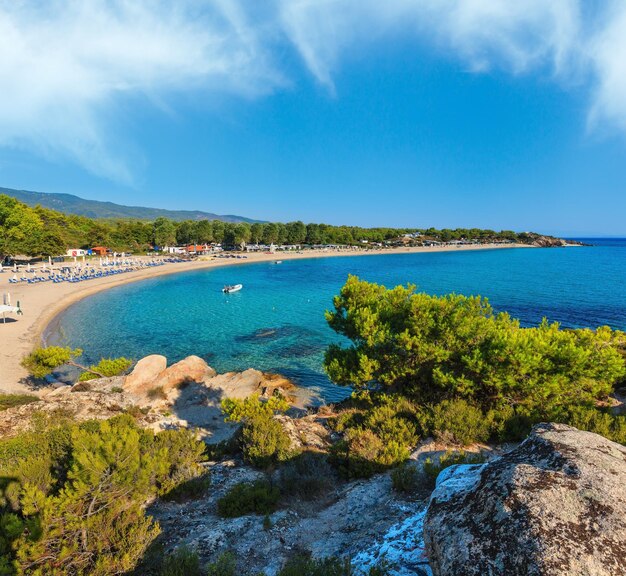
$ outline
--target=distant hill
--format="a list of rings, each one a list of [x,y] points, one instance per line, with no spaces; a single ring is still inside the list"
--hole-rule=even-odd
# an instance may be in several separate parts
[[[190,220],[220,220],[226,222],[245,222],[252,223],[260,221],[236,215],[220,215],[207,212],[191,210],[170,210],[155,208],[121,205],[110,202],[106,202],[84,199],[74,195],[68,194],[46,193],[4,188],[0,187],[0,193],[13,197],[30,206],[40,205],[46,208],[53,209],[68,214],[74,214],[96,219],[124,219],[153,220],[159,217],[164,217],[175,221]]]

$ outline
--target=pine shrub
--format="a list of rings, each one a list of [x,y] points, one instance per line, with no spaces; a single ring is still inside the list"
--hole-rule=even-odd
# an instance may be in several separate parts
[[[250,514],[257,514],[261,515],[270,514],[275,511],[278,502],[280,497],[280,491],[278,487],[274,486],[267,480],[258,480],[254,482],[245,482],[236,484],[223,496],[218,500],[217,505],[218,514],[225,518],[232,518]]]

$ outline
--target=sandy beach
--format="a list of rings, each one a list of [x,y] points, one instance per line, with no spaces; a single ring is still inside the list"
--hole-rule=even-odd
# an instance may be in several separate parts
[[[95,293],[117,286],[158,276],[224,266],[270,261],[330,257],[442,252],[530,247],[526,245],[510,244],[506,245],[481,245],[399,248],[367,251],[363,250],[280,252],[274,254],[260,253],[248,253],[246,259],[208,257],[189,262],[175,263],[77,283],[66,283],[54,284],[49,282],[30,284],[25,283],[11,284],[7,281],[13,274],[5,273],[0,276],[0,293],[10,292],[13,303],[20,302],[23,312],[22,316],[7,316],[6,324],[0,321],[0,393],[20,393],[31,391],[26,380],[28,373],[19,365],[22,358],[41,342],[41,337],[46,327],[59,313],[72,304]]]

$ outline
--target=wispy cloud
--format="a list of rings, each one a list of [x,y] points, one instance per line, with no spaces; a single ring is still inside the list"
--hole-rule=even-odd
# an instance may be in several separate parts
[[[52,157],[77,162],[94,173],[123,182],[133,181],[132,168],[142,157],[123,136],[127,98],[139,98],[154,106],[175,104],[175,94],[221,92],[253,97],[288,87],[292,73],[282,65],[285,50],[293,50],[316,81],[334,95],[335,81],[354,53],[366,53],[380,42],[413,41],[463,63],[471,73],[488,73],[495,69],[514,74],[540,73],[549,75],[566,88],[573,82],[586,83],[590,96],[591,123],[608,122],[626,131],[626,4],[618,0],[595,2],[580,0],[382,0],[272,0],[265,3],[245,0],[92,0],[86,3],[81,0],[0,0],[0,145],[26,148]]]
[[[128,182],[133,179],[128,160],[113,151],[122,143],[115,136],[121,120],[119,107],[125,96],[158,100],[168,93],[191,90],[220,90],[253,95],[271,90],[283,82],[280,75],[269,64],[264,45],[257,38],[237,3],[223,0],[205,5],[191,0],[137,2],[129,0],[108,1],[54,0],[49,2],[5,0],[0,3],[0,144],[32,148],[42,153],[75,160],[97,174]]]

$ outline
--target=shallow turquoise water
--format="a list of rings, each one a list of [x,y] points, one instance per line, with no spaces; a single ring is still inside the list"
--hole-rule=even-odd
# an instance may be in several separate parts
[[[253,264],[177,274],[122,286],[97,294],[70,307],[52,325],[47,336],[48,343],[60,343],[83,348],[86,361],[97,361],[100,357],[121,355],[137,358],[153,353],[162,353],[174,362],[192,353],[201,356],[219,371],[239,370],[251,367],[282,373],[305,385],[319,388],[328,401],[339,400],[346,392],[329,383],[322,370],[323,349],[338,338],[325,324],[324,314],[349,273],[390,286],[412,282],[421,290],[434,294],[455,293],[486,295],[497,310],[506,310],[527,325],[538,323],[544,316],[570,327],[607,325],[626,330],[626,240],[602,240],[592,247],[556,249],[520,249],[332,258]],[[230,295],[221,294],[222,285],[244,283],[244,290]]]

